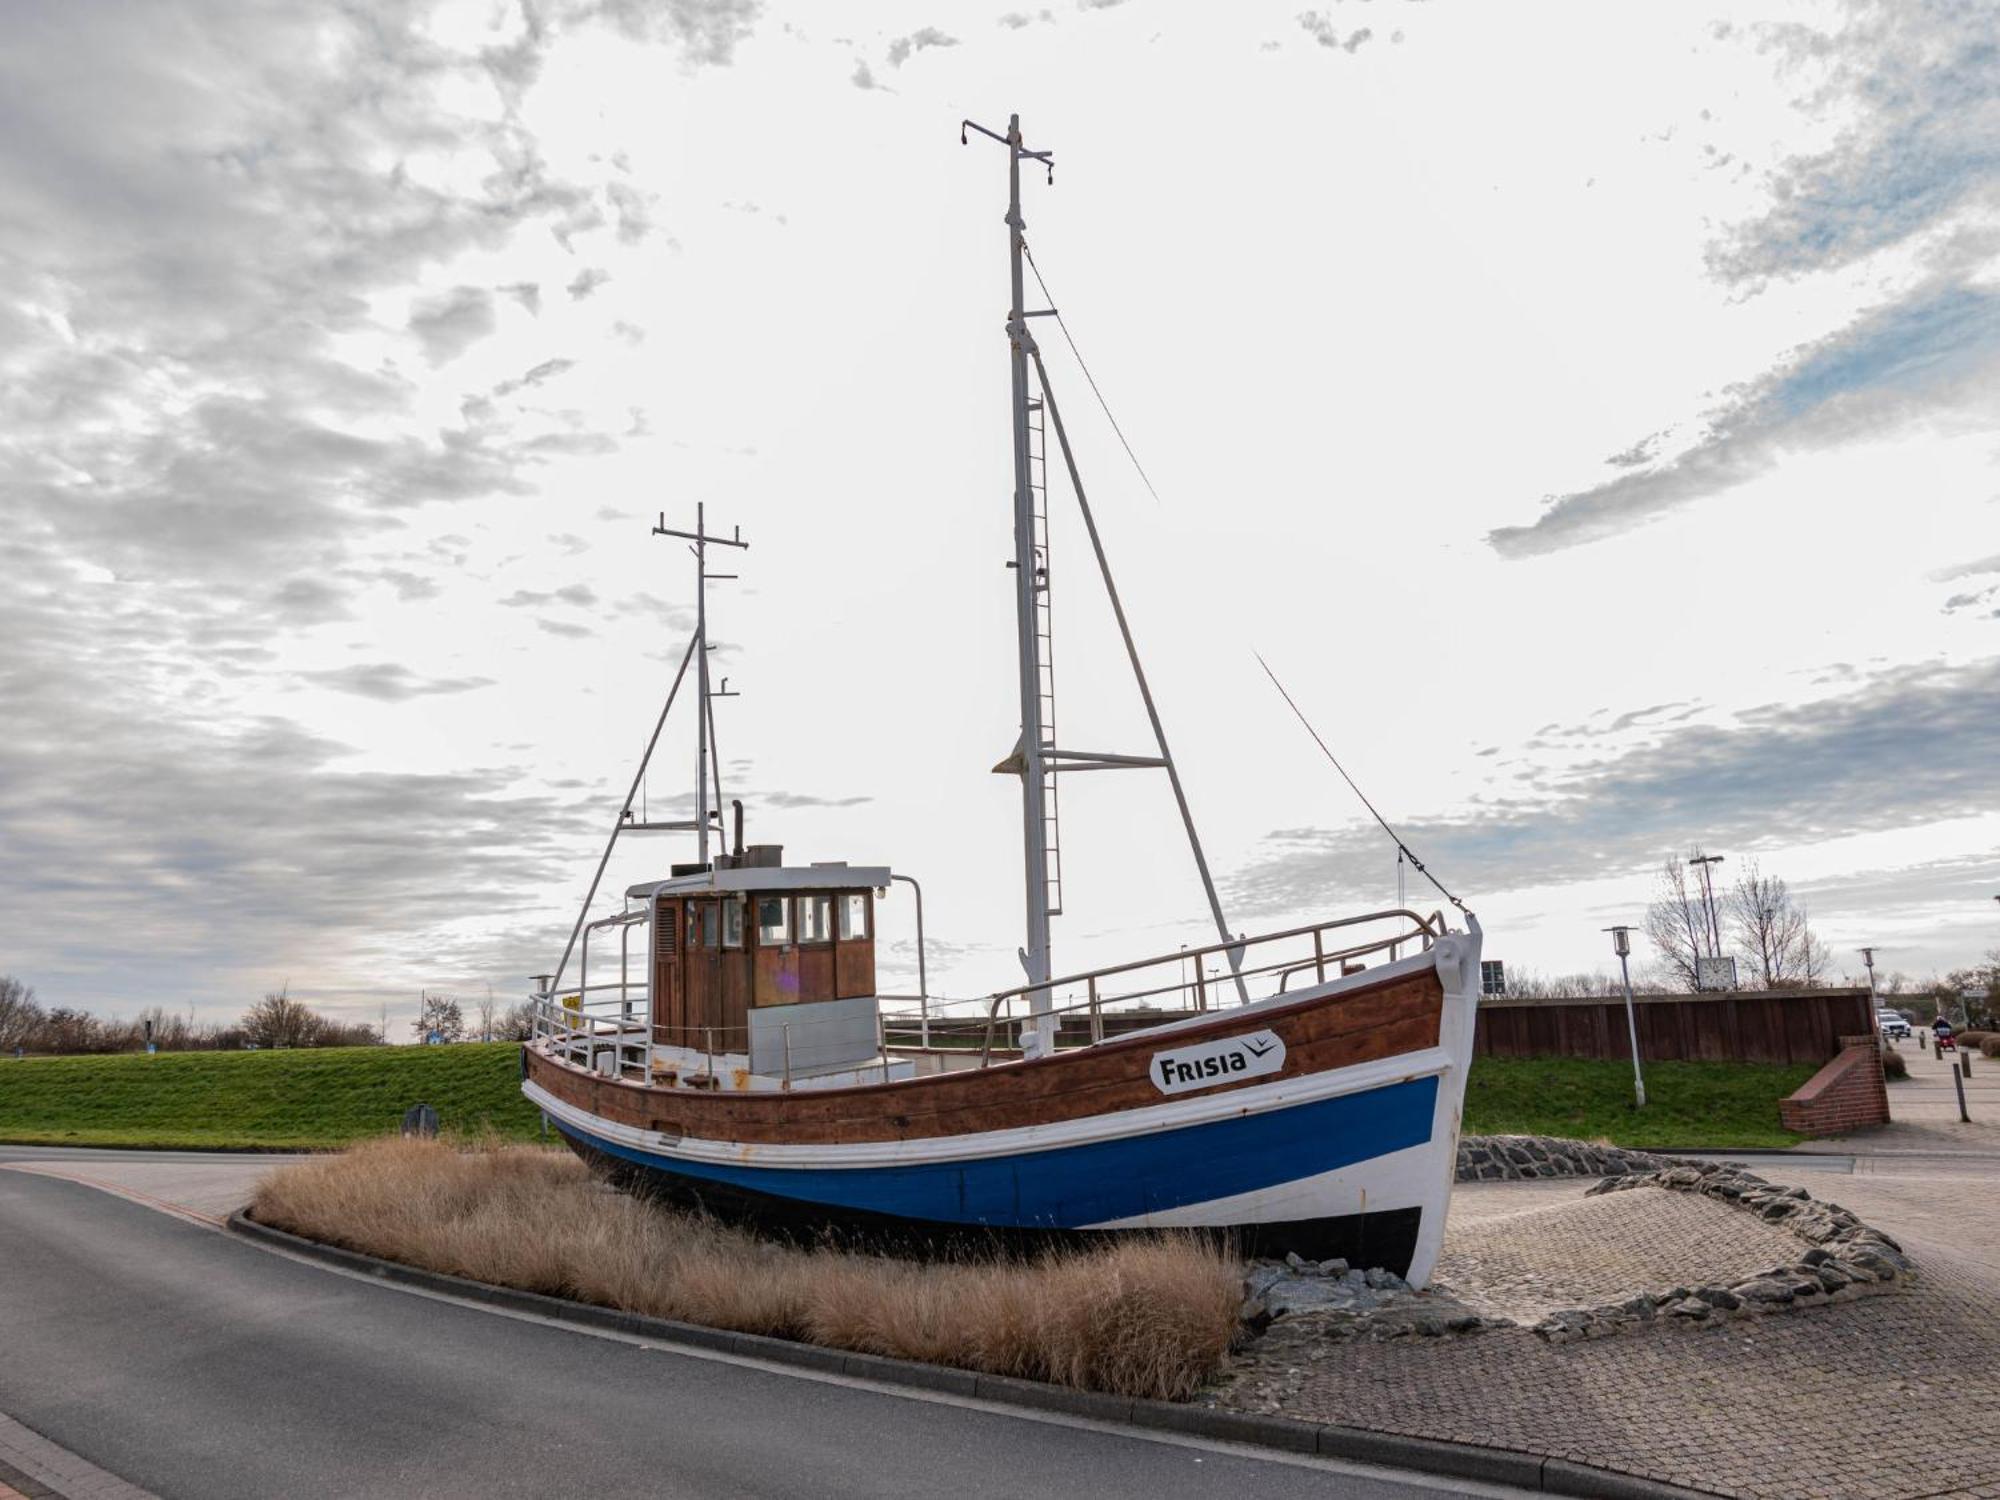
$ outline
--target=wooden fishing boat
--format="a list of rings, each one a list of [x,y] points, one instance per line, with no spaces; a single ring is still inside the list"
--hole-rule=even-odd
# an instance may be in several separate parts
[[[1022,735],[998,770],[1022,782],[1027,982],[991,995],[973,1016],[922,1018],[899,1032],[876,983],[876,905],[902,877],[881,866],[785,862],[777,846],[744,844],[741,801],[730,847],[720,848],[723,797],[712,755],[707,638],[708,548],[746,546],[739,534],[654,528],[689,541],[696,560],[697,627],[555,974],[537,977],[535,1034],[523,1051],[523,1091],[569,1144],[619,1184],[768,1228],[918,1243],[1024,1243],[1177,1227],[1231,1236],[1252,1252],[1342,1258],[1425,1281],[1436,1259],[1449,1195],[1479,988],[1480,927],[1398,907],[1252,935],[1228,928],[1034,340],[1024,297],[1020,167],[1051,159],[1024,146],[1016,116],[1004,135],[967,122],[1008,149],[1017,607]],[[1050,917],[1061,913],[1058,779],[1079,770],[1162,770],[1169,780],[1218,935],[1216,943],[1064,975],[1050,971]],[[1068,750],[1054,736],[1044,435],[1052,427],[1153,728],[1156,754],[1118,755]],[[676,696],[691,672],[696,692],[696,817],[682,824],[634,818],[635,797]],[[698,858],[628,889],[617,912],[591,918],[598,884],[622,834],[693,832]]]

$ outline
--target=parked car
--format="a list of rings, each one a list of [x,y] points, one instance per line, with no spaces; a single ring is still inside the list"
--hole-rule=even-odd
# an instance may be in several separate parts
[[[1878,1028],[1883,1035],[1896,1039],[1906,1039],[1912,1035],[1912,1027],[1907,1018],[1897,1012],[1885,1010],[1878,1010],[1877,1017]]]

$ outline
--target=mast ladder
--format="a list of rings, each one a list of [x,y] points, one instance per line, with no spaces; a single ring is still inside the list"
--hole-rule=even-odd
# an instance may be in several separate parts
[[[1044,752],[1054,751],[1058,742],[1055,711],[1049,511],[1046,477],[1046,441],[1043,399],[1029,399],[1029,485],[1033,499],[1035,557],[1036,561],[1034,627],[1038,651],[1037,691],[1040,703],[1040,725]],[[1053,757],[1045,757],[1043,761],[1043,831],[1047,854],[1046,909],[1050,917],[1062,914],[1062,886],[1058,778]]]

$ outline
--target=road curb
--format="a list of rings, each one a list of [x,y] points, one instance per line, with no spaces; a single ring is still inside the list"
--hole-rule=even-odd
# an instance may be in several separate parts
[[[374,1278],[570,1323],[808,1369],[1135,1427],[1462,1479],[1486,1480],[1553,1494],[1620,1500],[1687,1500],[1712,1494],[1547,1455],[1087,1391],[651,1317],[422,1269],[308,1239],[258,1222],[240,1208],[226,1222],[233,1234]]]

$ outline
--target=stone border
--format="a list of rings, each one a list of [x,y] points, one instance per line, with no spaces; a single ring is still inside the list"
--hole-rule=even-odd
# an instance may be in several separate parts
[[[1451,1477],[1503,1483],[1542,1493],[1607,1500],[1689,1500],[1707,1493],[1546,1455],[1093,1392],[661,1319],[432,1272],[301,1237],[257,1222],[240,1209],[228,1218],[227,1230],[248,1240],[389,1282],[568,1323],[641,1336],[667,1343],[1025,1408],[1234,1443]]]
[[[1532,1329],[1553,1344],[1600,1337],[1663,1321],[1698,1327],[1793,1307],[1816,1306],[1887,1291],[1914,1273],[1914,1265],[1895,1240],[1840,1207],[1813,1199],[1802,1187],[1782,1188],[1740,1168],[1722,1164],[1671,1164],[1658,1171],[1609,1177],[1587,1190],[1586,1197],[1643,1187],[1698,1193],[1791,1231],[1812,1246],[1795,1261],[1770,1268],[1735,1283],[1642,1292],[1613,1305],[1554,1311]]]
[[[1456,1181],[1461,1182],[1548,1179],[1591,1176],[1613,1177],[1661,1171],[1676,1164],[1671,1158],[1645,1151],[1556,1137],[1525,1135],[1462,1136],[1457,1152]]]

